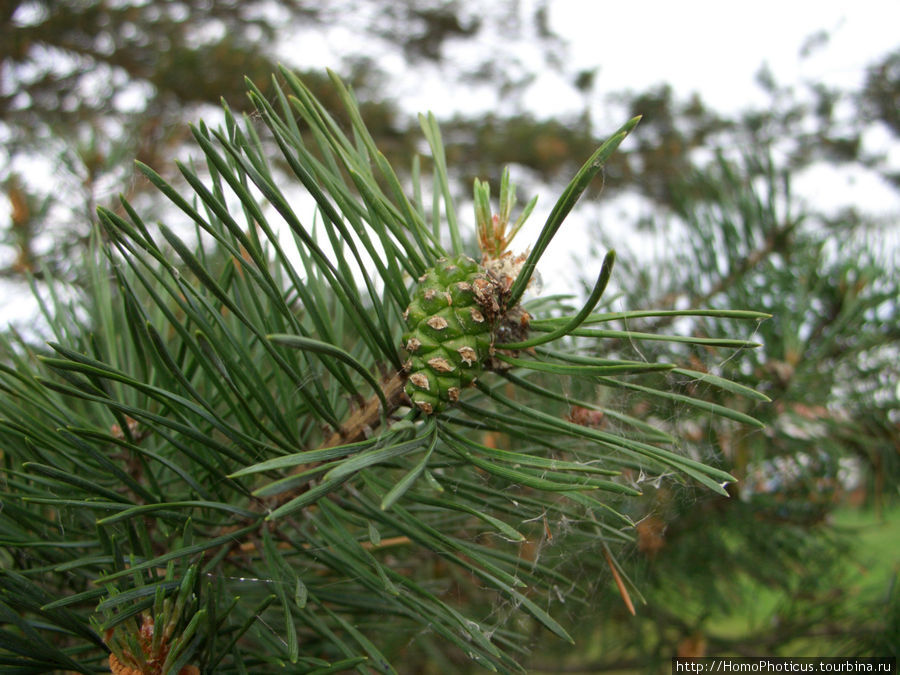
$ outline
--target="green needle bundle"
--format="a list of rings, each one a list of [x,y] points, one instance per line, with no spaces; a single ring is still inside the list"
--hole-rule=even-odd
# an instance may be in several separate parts
[[[515,673],[529,634],[540,628],[571,642],[559,610],[589,602],[598,580],[571,579],[536,552],[547,531],[558,530],[554,545],[594,558],[603,550],[624,595],[631,587],[613,556],[631,541],[640,476],[694,482],[722,495],[732,478],[724,468],[700,461],[673,432],[615,408],[621,394],[660,396],[740,424],[759,425],[746,413],[670,390],[665,377],[677,363],[628,359],[621,346],[660,340],[707,351],[752,347],[744,338],[647,334],[627,330],[632,313],[598,309],[615,259],[608,253],[584,305],[572,312],[572,297],[525,297],[544,252],[578,199],[639,120],[630,120],[588,158],[554,206],[527,254],[512,254],[508,245],[535,203],[533,199],[510,225],[515,189],[503,173],[498,213],[492,214],[487,183],[475,182],[475,231],[460,225],[452,199],[443,144],[433,115],[420,118],[432,158],[412,163],[412,196],[367,132],[352,92],[335,76],[332,83],[344,106],[339,122],[293,73],[282,70],[268,99],[249,84],[258,114],[239,121],[226,109],[223,129],[192,128],[201,157],[178,166],[188,189],[185,195],[148,166],[137,167],[168,201],[148,210],[169,223],[148,223],[132,203],[101,210],[84,287],[74,303],[50,277],[41,301],[51,336],[41,345],[10,332],[0,340],[0,541],[0,667],[10,672],[100,672],[109,664],[155,672],[251,673],[411,672],[425,661],[443,672],[462,672],[469,666]],[[755,323],[765,315],[744,311],[680,310],[665,317],[703,313]],[[753,390],[709,375],[708,384],[754,399]],[[295,210],[303,195],[316,202],[314,217]],[[580,421],[613,418],[614,427]]]

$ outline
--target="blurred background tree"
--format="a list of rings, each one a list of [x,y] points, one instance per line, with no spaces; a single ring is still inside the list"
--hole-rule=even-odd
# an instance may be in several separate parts
[[[469,2],[294,2],[202,3],[8,2],[0,26],[0,128],[5,145],[0,174],[9,202],[9,219],[3,226],[0,274],[10,280],[41,273],[42,266],[66,277],[69,260],[83,252],[95,209],[123,190],[138,198],[147,184],[133,178],[131,160],[137,157],[174,181],[172,159],[184,159],[185,125],[223,97],[238,111],[248,110],[241,74],[264,88],[286,42],[299,45],[326,26],[341,25],[364,41],[392,41],[410,68],[437,63],[450,78],[494,90],[503,103],[490,113],[441,119],[457,193],[466,195],[473,176],[494,176],[504,163],[525,174],[525,189],[566,180],[598,142],[588,109],[599,100],[645,117],[627,152],[617,154],[604,171],[604,200],[639,195],[641,207],[628,226],[652,240],[660,255],[620,255],[617,307],[745,306],[774,314],[758,335],[765,349],[718,363],[698,350],[695,369],[761,382],[773,403],[753,408],[769,424],[765,433],[742,435],[674,402],[649,399],[636,390],[626,393],[627,408],[670,425],[690,426],[699,453],[743,478],[730,500],[704,500],[686,487],[659,485],[652,512],[630,514],[638,522],[632,554],[636,581],[646,598],[636,618],[626,615],[606,562],[598,559],[596,570],[576,555],[578,540],[557,535],[541,554],[576,561],[597,583],[596,626],[581,621],[588,649],[566,659],[573,672],[662,665],[674,653],[822,653],[821,637],[842,653],[895,654],[899,643],[895,565],[896,507],[900,447],[897,386],[898,290],[896,215],[879,214],[867,203],[832,213],[798,199],[790,187],[812,167],[865,168],[900,189],[900,172],[888,153],[867,151],[862,135],[876,127],[893,143],[900,135],[900,50],[873,62],[859,91],[838,90],[814,83],[801,91],[779,84],[776,74],[762,67],[756,81],[769,95],[769,105],[728,116],[709,108],[700,97],[661,86],[645,91],[599,92],[595,71],[566,72],[563,43],[547,19],[553,3],[499,3],[489,13]],[[530,39],[542,53],[541,65],[561,72],[584,97],[585,110],[566,119],[541,119],[516,102],[534,77],[531,66],[490,51],[466,66],[442,61],[449,41],[470,41],[474,47],[499,24],[509,39]],[[397,167],[409,166],[418,124],[392,101],[391,72],[362,50],[341,63],[342,74],[355,86],[376,141]],[[884,521],[864,540],[848,503],[877,507]],[[604,225],[602,244],[626,249],[634,244]],[[533,668],[546,667],[550,646],[539,645]],[[681,375],[685,389],[704,386],[699,375]],[[860,560],[862,540],[883,557]],[[691,326],[715,334],[721,324]]]
[[[653,507],[632,515],[637,523],[631,570],[647,604],[633,617],[620,611],[600,618],[584,639],[596,652],[567,660],[572,672],[667,668],[672,655],[747,655],[896,654],[898,645],[896,503],[900,453],[897,398],[900,278],[895,251],[884,250],[885,236],[866,219],[831,220],[799,204],[791,189],[791,171],[774,165],[770,148],[745,146],[731,158],[720,151],[710,166],[673,177],[667,186],[672,208],[656,210],[645,227],[663,240],[656,256],[632,250],[616,283],[628,308],[747,306],[773,314],[755,336],[764,347],[717,363],[703,348],[685,348],[682,358],[697,370],[667,375],[670,383],[685,394],[708,389],[703,377],[712,374],[755,385],[773,401],[752,409],[767,426],[762,433],[748,433],[727,420],[715,420],[677,400],[659,401],[641,391],[625,392],[625,409],[634,415],[650,415],[660,427],[679,430],[693,441],[695,456],[735,472],[740,481],[729,487],[729,498],[710,498],[677,484],[647,485]],[[713,335],[728,328],[728,322],[699,318],[686,330],[695,335]],[[651,345],[623,345],[617,356],[655,360],[660,354]],[[666,325],[667,319],[633,320],[621,327],[651,334]],[[739,401],[725,390],[713,400],[741,410]],[[536,670],[567,673],[544,659],[534,659]],[[617,592],[606,582],[604,608],[614,605]],[[613,244],[616,236],[604,234],[599,250]],[[602,564],[581,572],[602,575]]]
[[[187,140],[183,121],[218,115],[215,107],[223,97],[235,111],[249,111],[241,76],[246,75],[265,90],[276,61],[307,61],[326,27],[344,26],[352,41],[338,67],[358,93],[375,137],[391,160],[406,158],[414,151],[415,116],[399,108],[392,94],[396,72],[372,57],[387,42],[411,71],[432,65],[450,82],[465,82],[498,102],[490,114],[438,116],[448,135],[448,156],[462,188],[495,167],[510,163],[529,169],[532,181],[562,181],[576,170],[583,152],[598,143],[588,111],[598,100],[645,116],[640,148],[615,160],[606,172],[605,189],[632,188],[667,206],[666,181],[691,165],[696,149],[733,142],[789,142],[785,166],[798,170],[822,159],[833,164],[860,163],[897,182],[897,172],[884,155],[863,152],[859,136],[874,123],[884,123],[895,139],[900,130],[896,117],[898,53],[889,54],[872,66],[861,91],[839,91],[815,84],[803,95],[778,84],[773,74],[762,68],[757,81],[771,94],[772,105],[729,119],[708,108],[696,94],[683,100],[667,85],[640,92],[598,92],[596,70],[566,72],[564,40],[552,30],[546,1],[528,7],[512,2],[497,3],[488,12],[468,2],[348,0],[327,3],[299,0],[210,3],[197,1],[149,3],[63,2],[11,2],[4,4],[0,33],[0,133],[3,142],[0,177],[9,201],[9,216],[0,238],[0,277],[19,279],[23,272],[38,273],[41,264],[60,269],[75,247],[83,246],[96,206],[106,204],[123,189],[132,194],[146,189],[147,183],[134,177],[131,161],[136,158],[158,168],[167,179]],[[535,79],[534,66],[503,47],[524,42],[541,55],[540,66],[559,72],[584,99],[585,110],[563,119],[542,119],[523,108],[520,98]],[[471,63],[445,62],[446,46],[470,42]],[[329,94],[320,67],[304,74],[327,103]]]
[[[464,3],[375,2],[294,0],[234,2],[86,2],[67,0],[47,2],[22,0],[3,3],[0,16],[0,135],[4,142],[0,176],[11,205],[10,219],[4,226],[0,275],[14,278],[39,273],[42,264],[61,271],[66,259],[84,248],[96,206],[111,203],[121,190],[131,193],[147,189],[147,182],[135,180],[131,165],[135,158],[153,166],[169,178],[189,136],[184,122],[218,115],[218,102],[224,98],[235,111],[250,111],[242,77],[257,81],[265,94],[279,57],[291,62],[325,26],[345,25],[355,41],[390,41],[410,63],[439,60],[446,40],[474,38],[482,28],[483,20]],[[350,54],[341,69],[363,99],[363,111],[383,151],[391,157],[411,155],[416,119],[401,119],[384,85],[384,73],[364,55]],[[332,110],[339,109],[321,68],[305,75]],[[502,3],[492,19],[511,28],[524,18],[512,3]],[[515,88],[510,74],[496,68],[483,76]],[[555,39],[548,33],[542,37],[549,44]]]

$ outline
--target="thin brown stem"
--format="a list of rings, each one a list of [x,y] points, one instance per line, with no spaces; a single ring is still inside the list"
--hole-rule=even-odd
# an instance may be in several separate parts
[[[323,449],[356,442],[362,440],[378,426],[382,412],[380,398],[374,395],[358,410],[351,415],[342,425],[340,429],[328,437],[320,447]],[[401,371],[397,373],[383,384],[383,393],[389,408],[383,414],[388,417],[402,404],[407,400],[404,388],[407,378],[406,373]]]

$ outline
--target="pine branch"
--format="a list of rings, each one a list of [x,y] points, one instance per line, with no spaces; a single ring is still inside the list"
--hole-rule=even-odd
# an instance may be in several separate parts
[[[65,580],[49,573],[47,582],[62,599],[41,606],[92,616],[119,663],[169,660],[169,665],[266,671],[277,660],[301,669],[356,667],[365,661],[393,673],[393,634],[427,629],[442,645],[501,673],[519,668],[509,649],[519,638],[495,625],[485,588],[515,609],[509,617],[571,642],[571,636],[550,610],[553,588],[569,588],[574,603],[587,591],[549,564],[524,562],[518,546],[544,536],[546,519],[558,519],[592,551],[621,545],[631,524],[624,507],[641,495],[633,476],[677,474],[721,494],[731,475],[685,454],[674,435],[607,405],[613,389],[660,397],[749,424],[753,418],[717,404],[661,390],[651,374],[675,365],[590,356],[589,346],[610,339],[745,349],[748,341],[593,329],[614,316],[595,314],[615,259],[608,254],[586,305],[571,314],[558,298],[525,307],[518,300],[546,247],[598,170],[638,122],[630,120],[588,159],[558,201],[529,257],[508,252],[515,189],[504,178],[496,228],[484,184],[476,188],[480,228],[491,250],[465,255],[464,223],[450,202],[449,172],[439,159],[442,142],[433,117],[423,117],[424,131],[437,156],[431,213],[404,194],[400,179],[374,145],[348,87],[332,78],[351,122],[346,132],[297,76],[287,72],[271,100],[249,87],[260,116],[239,123],[227,109],[224,130],[192,129],[206,167],[179,166],[192,192],[186,198],[146,165],[138,168],[171,201],[170,225],[148,225],[132,205],[98,211],[105,238],[95,235],[87,295],[76,313],[59,292],[43,305],[54,338],[52,355],[7,339],[0,376],[0,439],[6,449],[0,536],[22,552],[15,565],[65,570]],[[618,422],[618,429],[606,429],[570,414],[574,399]],[[301,192],[316,202],[315,228],[297,208]],[[760,320],[760,313],[707,310],[703,316]],[[453,603],[444,591],[451,580],[471,602]],[[146,640],[150,625],[166,626],[165,639]],[[734,395],[759,399],[748,387],[727,386]],[[450,226],[453,251],[440,242]]]

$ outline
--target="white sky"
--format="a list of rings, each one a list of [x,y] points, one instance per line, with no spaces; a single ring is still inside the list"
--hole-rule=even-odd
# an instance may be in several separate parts
[[[601,94],[628,89],[639,91],[666,82],[682,97],[697,91],[708,104],[724,113],[734,112],[752,104],[765,104],[766,97],[753,81],[762,64],[768,64],[779,83],[792,85],[811,80],[851,89],[860,85],[866,65],[900,45],[900,3],[895,0],[844,2],[825,0],[814,2],[758,0],[754,3],[704,0],[643,0],[639,2],[610,2],[598,0],[550,0],[550,26],[569,43],[564,68],[569,73],[598,67],[597,90]],[[494,49],[502,60],[505,49],[543,74],[520,103],[538,115],[554,115],[580,109],[584,102],[570,86],[540,64],[540,50],[518,42],[505,43],[502,34],[487,35],[480,46],[467,41],[456,52],[449,44],[450,70],[460,62],[473,61],[486,50]],[[474,111],[491,104],[490,98],[470,85],[456,86],[438,70],[429,74],[418,69],[399,90],[392,85],[390,95],[397,95],[403,108],[413,111],[433,110],[442,118],[450,110]],[[333,65],[342,45],[352,44],[353,33],[339,32],[326,35],[293,55],[307,65]],[[799,53],[807,38],[820,31],[827,31],[831,39],[804,59]],[[396,72],[408,71],[395,52],[374,53],[380,65]],[[523,5],[533,5],[535,0],[522,0]]]
[[[816,80],[848,88],[860,86],[866,65],[900,44],[900,3],[892,0],[845,2],[822,0],[815,2],[792,0],[744,2],[701,0],[618,2],[554,0],[551,5],[552,26],[571,41],[571,61],[574,68],[601,66],[597,84],[602,90],[641,89],[656,83],[669,83],[681,95],[697,90],[712,107],[728,112],[766,100],[753,85],[753,76],[764,62],[770,65],[778,81],[787,83]],[[799,55],[801,46],[812,34],[824,30],[830,34],[831,40],[804,60]]]

